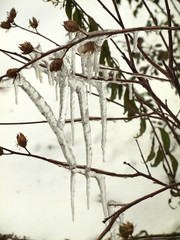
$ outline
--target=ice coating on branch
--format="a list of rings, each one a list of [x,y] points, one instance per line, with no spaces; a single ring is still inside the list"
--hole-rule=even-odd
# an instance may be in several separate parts
[[[102,134],[101,140],[101,144],[103,159],[104,162],[105,160],[105,147],[106,143],[107,127],[107,88],[106,90],[107,83],[103,82],[97,82],[96,81],[95,86],[99,94],[100,109],[101,115]]]
[[[102,205],[105,219],[107,217],[108,217],[107,203],[106,194],[106,187],[105,176],[101,175],[96,175],[96,177],[95,177],[97,181],[99,188],[101,197]]]
[[[55,117],[50,107],[44,99],[34,87],[27,81],[26,81],[24,77],[22,84],[20,86],[30,98],[36,106],[40,112],[46,119],[49,125],[55,134],[57,138],[59,144],[61,148],[65,158],[71,168],[76,166],[76,162],[75,157],[73,153],[71,148],[69,146],[64,133],[63,130],[58,127],[56,118]]]
[[[74,169],[71,170],[70,184],[71,200],[71,204],[72,218],[73,222],[75,218],[75,206],[74,202],[75,198],[75,192],[76,176],[76,170]]]

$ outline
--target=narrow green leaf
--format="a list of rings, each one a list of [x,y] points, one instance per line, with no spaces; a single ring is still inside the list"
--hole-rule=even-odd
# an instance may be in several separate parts
[[[146,122],[145,118],[140,118],[140,128],[139,132],[135,138],[140,138],[138,137],[142,136],[146,129]]]
[[[124,95],[124,107],[125,105],[124,115],[127,111],[128,113],[128,117],[132,116],[136,115],[134,114],[139,112],[139,111],[135,103],[134,99],[129,99],[129,89],[127,88]]]
[[[69,19],[71,20],[72,18],[72,13],[73,5],[71,0],[66,0],[65,11],[68,18]]]
[[[83,13],[80,11],[82,10],[80,10],[76,7],[74,12],[73,15],[73,19],[81,28],[86,29],[83,21]]]
[[[112,67],[113,67],[113,63],[111,57],[111,55],[109,47],[107,40],[105,40],[101,48],[100,63],[101,64],[105,65],[107,61],[107,63],[108,65]]]
[[[178,165],[179,165],[177,160],[169,151],[169,154],[168,155],[171,161],[171,163],[173,171],[174,177],[176,176],[177,168],[178,170]]]
[[[161,140],[162,138],[164,148],[166,153],[169,153],[170,144],[170,140],[169,135],[164,129],[164,128],[159,127],[159,128],[161,135]]]
[[[146,162],[150,161],[155,157],[155,153],[154,149],[155,141],[153,136],[152,142],[151,149],[146,161]]]
[[[152,167],[156,167],[162,162],[164,158],[162,150],[159,148],[161,147],[159,147],[155,160],[153,164],[151,164]]]
[[[97,24],[93,21],[90,19],[92,18],[88,18],[89,24],[89,32],[98,30],[98,28]]]

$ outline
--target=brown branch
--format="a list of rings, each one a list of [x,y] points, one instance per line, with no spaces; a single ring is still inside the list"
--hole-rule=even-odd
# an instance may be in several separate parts
[[[170,31],[168,31],[169,47],[169,52],[168,50],[169,58],[169,67],[172,72],[172,75],[174,71],[173,70],[173,45],[172,36],[172,32]],[[165,0],[165,4],[168,18],[168,26],[171,27],[171,17],[169,5],[167,0]]]
[[[60,45],[49,38],[41,34],[36,30],[35,32],[25,28],[19,25],[14,22],[13,24],[14,26],[23,30],[37,35],[49,41],[57,46],[61,46]]]
[[[124,206],[115,212],[114,214],[107,218],[103,221],[104,223],[108,221],[110,219],[109,223],[102,233],[99,236],[96,240],[100,240],[108,233],[118,217],[125,211],[130,208],[143,201],[153,197],[169,189],[171,189],[180,185],[180,182],[176,183],[173,184],[169,185],[168,185],[158,190],[144,196],[129,203]]]
[[[19,72],[23,69],[34,63],[39,60],[53,53],[64,49],[68,50],[69,49],[77,44],[89,39],[96,37],[106,36],[110,37],[119,34],[123,34],[132,32],[143,31],[148,31],[167,30],[171,30],[173,31],[180,30],[180,27],[175,27],[157,26],[153,26],[151,27],[140,27],[130,28],[119,30],[114,30],[100,31],[90,32],[88,35],[88,36],[83,37],[75,41],[72,41],[67,44],[50,50],[46,52],[41,54],[41,56],[37,57],[37,58],[30,61],[21,67],[19,68],[17,68],[17,72]],[[0,77],[0,79],[1,79],[7,76],[5,75],[4,75]]]
[[[28,151],[28,153],[17,152],[7,148],[1,147],[2,150],[9,152],[2,155],[7,155],[9,156],[11,154],[29,157],[36,158],[41,160],[46,161],[52,164],[54,164],[59,167],[63,167],[68,170],[70,170],[69,164],[65,162],[60,161],[51,159],[44,157],[38,155],[32,154]],[[99,169],[90,167],[89,170],[95,173],[102,174],[107,176],[116,177],[125,178],[129,178],[138,177],[142,175],[140,173],[130,174],[120,174],[113,172],[106,171]],[[77,170],[78,169],[82,169],[86,170],[87,166],[83,165],[76,165]],[[82,174],[81,171],[80,173]]]
[[[151,177],[151,174],[148,166],[145,159],[143,154],[141,148],[137,139],[134,140],[136,141],[140,154],[142,159],[146,167],[148,173]]]
[[[113,172],[103,170],[91,167],[89,170],[95,173],[113,177],[124,178],[125,178],[143,177],[153,182],[162,186],[167,186],[167,184],[155,178],[148,174],[145,174],[139,171],[133,167],[128,163],[125,162],[123,163],[131,167],[137,173],[131,174],[121,174]],[[26,148],[27,153],[18,152],[10,149],[5,148],[1,146],[1,150],[2,148],[5,152],[4,151],[3,155],[17,155],[35,158],[45,161],[49,162],[49,163],[57,165],[59,167],[63,167],[68,170],[71,170],[69,164],[65,162],[60,161],[51,159],[37,155],[30,153]],[[88,166],[84,165],[79,165],[79,164],[75,166],[78,169],[82,169],[86,170]],[[84,173],[80,172],[78,173],[82,174]]]

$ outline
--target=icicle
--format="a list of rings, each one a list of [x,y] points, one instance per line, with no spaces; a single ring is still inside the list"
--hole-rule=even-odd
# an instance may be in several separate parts
[[[65,82],[63,82],[59,81],[60,98],[59,107],[59,113],[58,126],[62,129],[64,126],[66,118],[67,110],[68,94],[68,88],[66,80]]]
[[[71,200],[71,205],[72,217],[72,221],[74,221],[75,215],[75,206],[74,202],[75,198],[75,191],[76,175],[76,170],[74,169],[72,169],[71,172],[70,184]]]
[[[117,71],[113,71],[113,81],[116,81]]]
[[[139,32],[137,31],[133,33],[134,37],[133,44],[133,52],[136,53],[137,52],[137,48],[138,36]]]
[[[102,204],[104,215],[105,218],[108,217],[107,203],[106,196],[106,189],[105,176],[101,175],[96,175],[96,177],[95,177],[97,181],[100,191],[101,198]]]
[[[103,76],[105,80],[108,80],[108,70],[107,69],[103,69],[102,72]]]
[[[55,90],[56,101],[58,101],[58,93],[59,81],[56,81]]]
[[[72,61],[71,59],[72,63],[72,71],[73,77],[75,77],[76,69],[76,60],[75,62],[76,56],[75,55],[76,49],[77,48],[73,47],[71,49],[71,57]]]
[[[85,75],[86,75],[86,68],[85,67],[87,58],[85,54],[81,54],[81,62],[82,74]]]
[[[93,68],[94,73],[94,77],[98,77],[99,69],[99,53],[100,52],[96,51],[94,53],[94,62],[93,66],[94,70]]]
[[[74,89],[71,88],[70,91],[70,105],[71,119],[71,126],[72,140],[72,145],[74,145],[74,134],[75,130],[74,125],[74,119],[75,105],[75,93]]]
[[[78,86],[76,90],[78,97],[80,111],[83,128],[84,137],[86,148],[86,164],[87,168],[91,167],[92,159],[92,150],[91,133],[91,129],[89,119],[88,102],[87,95],[86,97],[85,90],[85,86],[83,85],[79,86]]]
[[[108,216],[110,216],[114,214],[115,210],[116,207],[114,205],[118,203],[113,200],[110,200],[107,205],[108,211]],[[116,229],[120,227],[119,226],[120,222],[117,220],[116,220],[110,230],[111,238],[113,240],[115,240],[117,235],[116,233]]]
[[[39,66],[40,62],[38,61],[35,62],[31,65],[33,66],[35,70],[36,78],[40,80],[41,84],[43,82],[43,78],[42,71],[41,67]],[[35,59],[40,56],[40,53],[35,52],[31,52],[29,55],[33,61],[33,59]],[[38,45],[35,49],[41,50],[40,45]]]
[[[133,87],[132,83],[130,83],[128,84],[129,88],[129,99],[132,100],[133,98]]]
[[[14,80],[14,85],[15,99],[15,103],[18,104],[18,82],[17,84],[16,80]]]
[[[90,189],[90,183],[89,168],[91,167],[92,159],[92,148],[91,133],[91,129],[89,120],[88,103],[88,98],[86,94],[85,93],[85,86],[83,84],[80,86],[76,89],[78,97],[80,111],[83,128],[84,137],[86,149],[86,175],[85,173],[86,179],[86,186],[87,204],[87,208],[89,208]]]
[[[87,203],[87,209],[91,208],[90,207],[90,170],[88,169],[85,170],[86,184],[86,189]]]
[[[105,161],[105,146],[106,142],[107,128],[107,97],[106,83],[104,82],[97,82],[95,86],[99,94],[100,109],[101,115],[102,132],[101,143],[102,152],[103,156],[103,161]]]

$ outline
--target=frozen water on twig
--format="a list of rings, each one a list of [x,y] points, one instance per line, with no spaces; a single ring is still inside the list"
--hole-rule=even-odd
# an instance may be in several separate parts
[[[58,140],[58,142],[61,148],[67,162],[68,162],[69,166],[74,167],[76,164],[75,156],[74,155],[71,148],[69,146],[65,136],[64,131],[57,126],[57,121],[52,110],[45,100],[44,99],[34,87],[27,81],[24,78],[20,86],[30,98],[36,106],[37,108],[40,112],[46,119],[51,128],[55,134]]]
[[[83,128],[84,137],[86,150],[86,174],[85,172],[86,180],[86,186],[87,204],[88,209],[89,207],[90,189],[90,185],[89,168],[91,167],[92,159],[92,150],[91,133],[91,129],[89,120],[88,101],[88,97],[86,93],[86,86],[83,84],[80,85],[82,86],[78,86],[76,90],[78,96],[79,104],[80,111]]]
[[[68,88],[67,83],[68,82],[64,81],[59,80],[59,88],[60,94],[59,111],[59,115],[58,124],[60,128],[63,128],[65,123],[67,111],[68,95]]]
[[[18,104],[18,82],[17,84],[16,80],[14,80],[14,87],[15,99],[15,103]]]
[[[100,109],[101,115],[102,134],[101,141],[101,145],[103,157],[103,161],[105,161],[105,146],[106,142],[107,128],[107,91],[106,86],[108,85],[104,82],[97,82],[96,81],[95,86],[99,94]]]
[[[75,218],[75,206],[74,202],[75,198],[75,192],[76,176],[76,170],[74,169],[72,169],[71,172],[70,184],[71,200],[71,204],[72,218],[73,222]]]
[[[101,175],[96,175],[96,177],[95,177],[97,181],[99,188],[101,197],[102,205],[105,219],[107,217],[108,217],[107,203],[106,194],[106,189],[105,176]]]
[[[138,31],[133,33],[134,37],[133,42],[133,52],[136,53],[137,51],[138,35],[140,33]]]
[[[86,165],[88,168],[91,167],[92,159],[92,148],[91,133],[91,129],[89,119],[88,101],[87,96],[85,90],[86,92],[86,86],[82,83],[81,85],[80,83],[76,90],[78,96],[79,104],[80,111],[83,128],[84,137],[86,149]]]

